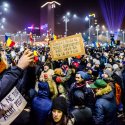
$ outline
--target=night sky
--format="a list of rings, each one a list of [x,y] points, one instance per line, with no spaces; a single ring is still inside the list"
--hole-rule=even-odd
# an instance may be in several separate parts
[[[44,4],[48,0],[6,0],[10,5],[10,11],[7,13],[6,14],[7,22],[6,27],[8,31],[17,32],[18,30],[22,30],[27,27],[33,24],[36,26],[39,26],[40,20],[40,6]],[[71,30],[76,30],[76,32],[80,30],[80,31],[82,30],[84,31],[88,25],[84,20],[85,16],[92,12],[94,12],[98,21],[99,24],[105,24],[105,23],[98,0],[58,0],[56,1],[61,3],[61,7],[56,8],[56,23],[59,25],[64,27],[64,22],[61,20],[63,15],[68,11],[69,11],[74,14],[77,14],[80,20],[82,20],[84,21],[80,23],[76,21],[69,24],[69,27]],[[75,28],[73,29],[70,28]],[[72,23],[72,27],[71,25]]]

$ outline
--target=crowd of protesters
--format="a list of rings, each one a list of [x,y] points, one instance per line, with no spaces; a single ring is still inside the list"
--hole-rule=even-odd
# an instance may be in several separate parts
[[[111,46],[94,48],[92,47],[85,47],[86,54],[81,56],[73,57],[61,60],[53,61],[51,57],[50,48],[48,47],[32,46],[28,44],[24,44],[23,46],[15,47],[4,47],[0,46],[0,61],[3,61],[6,66],[4,70],[0,72],[0,101],[9,93],[15,85],[22,95],[26,100],[28,102],[26,107],[22,113],[10,124],[15,125],[24,125],[28,124],[33,125],[122,125],[121,120],[124,120],[125,114],[125,49],[122,47],[115,47]],[[5,111],[0,108],[0,119]],[[26,116],[24,112],[26,112],[30,115]]]

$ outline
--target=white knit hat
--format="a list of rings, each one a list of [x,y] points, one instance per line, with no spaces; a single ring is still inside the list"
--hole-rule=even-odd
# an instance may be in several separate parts
[[[120,67],[116,64],[114,64],[113,67],[114,71],[115,70]]]

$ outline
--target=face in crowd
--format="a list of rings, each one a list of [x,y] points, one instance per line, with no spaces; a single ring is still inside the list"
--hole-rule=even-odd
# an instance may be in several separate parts
[[[49,66],[45,65],[44,68],[44,70],[45,72],[49,70]]]
[[[56,122],[57,123],[58,122],[62,119],[63,113],[61,110],[53,109],[52,112],[52,117],[55,123]]]
[[[84,81],[83,80],[80,74],[76,74],[75,78],[76,82],[76,83],[80,83]]]

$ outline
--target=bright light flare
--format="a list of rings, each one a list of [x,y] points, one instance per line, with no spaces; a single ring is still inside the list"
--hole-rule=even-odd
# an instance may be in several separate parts
[[[8,8],[9,6],[9,4],[5,2],[3,3],[3,7]]]
[[[4,27],[5,26],[1,25],[1,29],[4,29]]]
[[[89,17],[87,15],[85,18],[85,21],[89,21]]]
[[[70,12],[66,12],[68,13],[65,15],[70,16]]]
[[[77,15],[75,14],[74,13],[73,18],[77,18]]]
[[[6,22],[6,18],[3,17],[2,19],[2,23],[5,23]]]

